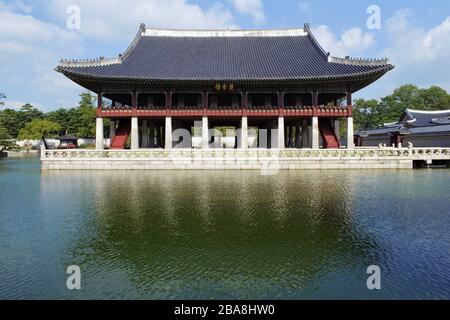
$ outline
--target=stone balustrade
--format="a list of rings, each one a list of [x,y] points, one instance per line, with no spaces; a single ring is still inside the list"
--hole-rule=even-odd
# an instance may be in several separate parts
[[[154,169],[160,170],[167,169],[260,169],[265,166],[272,166],[278,170],[291,169],[408,169],[413,167],[413,161],[423,161],[450,160],[450,148],[357,148],[355,149],[321,149],[317,150],[307,149],[250,149],[246,150],[234,149],[174,149],[170,150],[154,149],[124,150],[42,150],[41,158],[44,169]]]
[[[66,159],[70,158],[81,159],[105,159],[118,158],[122,159],[149,158],[161,158],[192,157],[196,156],[213,157],[231,156],[238,157],[270,157],[277,156],[282,158],[373,158],[396,157],[417,160],[425,160],[429,159],[440,160],[450,160],[450,148],[356,148],[351,150],[345,149],[321,149],[317,150],[309,149],[285,149],[281,150],[273,149],[250,149],[246,150],[232,149],[174,149],[170,150],[156,149],[122,150],[89,150],[83,149],[59,150],[43,150],[41,157],[42,160],[51,159]]]

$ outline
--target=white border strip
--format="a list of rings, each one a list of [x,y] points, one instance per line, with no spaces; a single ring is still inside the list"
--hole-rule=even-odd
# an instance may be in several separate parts
[[[168,37],[284,37],[307,36],[308,32],[303,29],[260,30],[174,30],[152,29],[146,29],[142,32],[142,36]]]
[[[450,114],[450,110],[446,110],[430,111],[422,110],[406,109],[406,112],[412,113],[425,114],[446,114],[446,113]]]

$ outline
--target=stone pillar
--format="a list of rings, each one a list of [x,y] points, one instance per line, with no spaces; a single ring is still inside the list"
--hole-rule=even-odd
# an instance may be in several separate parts
[[[158,148],[164,148],[162,132],[163,128],[162,126],[158,126],[157,129],[157,138]]]
[[[149,125],[149,146],[150,148],[154,148],[155,144],[155,130],[154,125],[155,124],[151,123]]]
[[[167,150],[172,149],[173,145],[172,138],[172,118],[170,117],[166,117],[165,120],[165,149]]]
[[[277,148],[280,149],[284,149],[285,143],[284,124],[284,117],[279,117],[278,120],[278,135]]]
[[[202,116],[202,149],[207,149],[209,145],[209,130],[208,117],[204,116],[203,118]]]
[[[340,124],[339,119],[335,119],[334,122],[334,126],[333,124],[334,130],[334,132],[336,136],[338,139],[339,141],[340,139]]]
[[[116,134],[116,121],[111,119],[110,122],[110,139],[112,145],[112,140],[113,140]]]
[[[138,121],[138,117],[132,117],[131,120],[131,148],[132,150],[139,149],[139,134]]]
[[[298,122],[295,127],[296,134],[295,141],[295,147],[299,149],[300,147],[301,149],[301,134],[300,123]]]
[[[309,146],[309,131],[308,120],[303,120],[302,123],[302,148],[308,148]]]
[[[285,126],[284,129],[285,140],[284,145],[285,147],[289,147],[289,142],[290,144],[289,138],[289,134],[290,130],[289,126]]]
[[[96,150],[104,150],[104,135],[103,118],[99,117],[96,120]]]
[[[319,143],[319,123],[317,115],[312,118],[312,149],[318,149],[320,148]]]
[[[240,142],[240,148],[243,149],[248,149],[248,119],[245,115],[241,120]]]
[[[355,148],[354,143],[354,134],[353,121],[353,117],[348,117],[347,120],[347,149],[353,149]]]
[[[258,127],[258,148],[267,149],[269,144],[268,141],[269,141],[269,137],[268,134],[270,130],[267,130],[263,125],[262,127]]]
[[[149,147],[148,134],[148,129],[147,120],[142,120],[142,126],[141,131],[142,139],[141,137],[142,144],[142,148],[147,148]]]
[[[288,146],[289,148],[293,148],[294,146],[294,126],[290,126],[289,129],[289,144]]]

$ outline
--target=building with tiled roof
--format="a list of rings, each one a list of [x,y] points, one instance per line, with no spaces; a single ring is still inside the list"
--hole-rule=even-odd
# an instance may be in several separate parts
[[[397,147],[400,145],[405,146],[411,145],[414,147],[441,147],[446,148],[450,147],[450,110],[434,111],[424,111],[407,109],[396,123],[385,124],[378,128],[371,130],[357,131],[355,134],[355,139],[358,146],[377,146],[380,144],[385,144],[389,146],[393,145]]]
[[[211,130],[216,127],[233,127],[239,130],[234,148],[340,148],[339,119],[347,118],[347,148],[353,148],[352,94],[374,82],[393,68],[387,59],[367,59],[337,58],[324,51],[314,37],[308,25],[300,29],[272,30],[170,30],[148,29],[142,24],[135,39],[124,53],[113,59],[102,58],[91,60],[62,60],[56,70],[82,86],[98,94],[97,148],[103,148],[103,118],[111,119],[111,148],[125,148],[130,137],[130,148],[174,148],[179,141],[172,133],[177,129],[185,129],[191,133],[197,124],[202,127],[201,147],[218,147],[220,140]],[[264,139],[260,135],[249,145],[249,128],[255,128],[256,132],[269,131]],[[193,139],[184,140],[183,148],[194,147]],[[275,128],[276,137],[271,134]]]

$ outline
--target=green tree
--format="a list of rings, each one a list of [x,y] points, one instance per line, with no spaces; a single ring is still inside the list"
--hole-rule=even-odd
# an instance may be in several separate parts
[[[427,89],[421,89],[419,92],[419,97],[421,105],[422,110],[450,110],[450,96],[447,91],[437,86],[432,86]]]
[[[35,119],[29,123],[23,128],[19,132],[19,140],[27,140],[25,139],[34,140],[42,140],[46,148],[48,148],[48,146],[45,139],[50,135],[57,135],[61,127],[59,124],[48,120]]]
[[[11,109],[7,109],[0,111],[0,126],[2,126],[7,132],[8,137],[14,138],[17,137],[19,131],[23,126],[20,116],[19,112],[15,110]]]
[[[50,112],[46,114],[45,118],[48,120],[52,121],[59,124],[61,127],[60,133],[58,134],[63,135],[67,132],[68,133],[76,133],[75,127],[71,118],[71,110],[73,109],[68,110],[64,108],[60,108],[58,109]]]
[[[417,86],[411,85],[405,85],[395,89],[392,94],[381,99],[379,107],[380,113],[380,120],[386,123],[398,121],[401,116],[407,108],[415,109],[419,109],[423,108],[419,94],[420,90]]]
[[[355,123],[355,127],[360,130],[372,129],[378,126],[381,120],[379,106],[379,102],[373,98],[372,100],[356,99],[353,105],[353,115]]]
[[[9,139],[12,137],[8,136],[7,130],[0,124],[0,152],[18,150],[18,146],[16,144],[14,139]]]
[[[19,111],[20,119],[20,123],[21,127],[23,127],[28,123],[35,119],[43,119],[44,117],[44,113],[38,109],[29,104],[26,104],[21,107]]]
[[[78,107],[75,111],[76,120],[78,127],[76,133],[79,137],[91,137],[95,136],[96,128],[96,114],[95,97],[88,92],[85,92],[80,95],[81,99]]]

